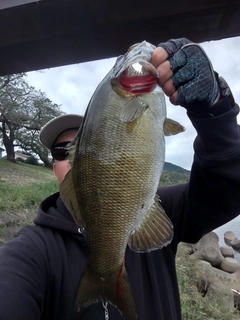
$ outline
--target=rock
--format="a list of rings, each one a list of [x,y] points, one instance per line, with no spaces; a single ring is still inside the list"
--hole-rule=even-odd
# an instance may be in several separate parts
[[[235,279],[238,284],[239,282],[239,289],[240,287],[240,270],[239,269],[235,272],[234,272],[233,276],[234,274],[234,279]]]
[[[229,309],[233,310],[234,308],[234,300],[233,296],[234,296],[233,292],[231,292],[227,286],[226,288],[223,282],[219,281],[218,282],[214,282],[210,283],[208,289],[207,293],[205,297],[209,299],[210,305],[212,297],[218,298],[218,300],[223,301],[221,302],[227,305]]]
[[[229,308],[233,309],[234,308],[234,304],[233,293],[231,289],[237,286],[240,286],[240,282],[237,278],[235,274],[236,273],[231,274],[218,269],[211,266],[211,264],[205,261],[199,261],[200,266],[203,268],[204,274],[206,278],[201,279],[201,281],[205,281],[206,291],[206,295],[204,296],[210,298],[211,300],[211,295],[214,296],[218,296],[224,298],[229,307]]]
[[[207,261],[214,267],[220,266],[222,262],[224,259],[223,255],[221,253],[219,248],[212,246],[204,246],[201,250],[203,254],[204,260]]]
[[[228,305],[229,309],[233,310],[235,306],[240,311],[240,296],[237,291],[240,291],[240,264],[234,257],[234,251],[231,242],[236,245],[240,242],[234,233],[230,231],[224,233],[224,241],[228,246],[219,247],[219,237],[215,232],[211,232],[204,236],[198,243],[193,245],[195,252],[191,255],[196,258],[203,270],[203,274],[199,276],[197,289],[208,299],[211,305],[212,298],[216,297],[223,303]]]
[[[224,258],[225,257],[229,257],[234,258],[234,251],[232,247],[226,246],[221,246],[220,249],[220,251]]]
[[[239,251],[240,251],[240,240],[237,238],[231,241],[231,246],[232,246],[234,250]]]
[[[233,291],[234,297],[234,307],[238,309],[240,309],[240,291],[236,289],[231,289],[232,293]]]
[[[240,270],[240,263],[235,259],[228,257],[226,258],[224,258],[222,262],[220,267],[221,267],[222,270],[227,272],[229,273],[233,273],[237,271],[238,270]]]
[[[237,239],[237,238],[234,232],[230,231],[228,231],[224,233],[224,240],[227,245],[231,246],[231,242],[236,239]]]
[[[198,249],[200,250],[195,251],[192,255],[193,257],[199,260],[205,260],[204,254],[203,254],[202,250]]]
[[[192,254],[195,258],[209,262],[212,266],[217,267],[219,267],[224,258],[220,251],[219,244],[219,239],[218,235],[214,232],[210,232],[201,238],[201,239],[195,247],[199,249]]]
[[[219,248],[219,239],[218,235],[214,232],[212,232],[214,231],[210,232],[202,237],[200,241],[200,247],[207,246],[213,246],[217,248]]]
[[[201,240],[197,242],[198,243],[192,244],[192,246],[194,252],[198,250],[199,250],[201,242]]]

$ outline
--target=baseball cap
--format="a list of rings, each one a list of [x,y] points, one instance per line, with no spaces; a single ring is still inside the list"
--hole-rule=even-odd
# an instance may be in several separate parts
[[[67,130],[74,129],[78,129],[80,126],[82,122],[83,118],[83,116],[75,114],[66,114],[57,117],[51,120],[41,129],[39,137],[41,143],[49,149],[50,149],[57,138],[60,134]]]

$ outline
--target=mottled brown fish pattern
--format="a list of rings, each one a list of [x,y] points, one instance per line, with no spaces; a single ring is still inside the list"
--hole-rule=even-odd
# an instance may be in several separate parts
[[[71,168],[60,187],[61,197],[74,218],[79,227],[86,227],[89,250],[88,260],[82,274],[76,297],[75,306],[78,310],[98,301],[109,302],[114,305],[127,320],[137,319],[137,309],[124,264],[124,258],[127,244],[133,250],[139,252],[145,252],[162,248],[171,242],[173,235],[173,226],[160,204],[159,198],[156,194],[165,159],[165,140],[164,136],[178,133],[185,130],[180,124],[166,117],[166,107],[164,94],[162,90],[157,84],[158,73],[150,62],[152,53],[155,48],[152,44],[144,41],[131,47],[125,55],[119,57],[114,66],[98,86],[90,101],[81,127],[75,139],[69,148]],[[140,66],[140,71],[136,71],[136,65]]]

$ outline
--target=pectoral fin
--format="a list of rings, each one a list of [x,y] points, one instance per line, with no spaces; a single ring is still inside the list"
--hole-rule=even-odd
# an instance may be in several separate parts
[[[159,202],[159,195],[155,195],[155,200],[153,204],[149,210],[147,215],[144,220],[140,223],[139,227],[131,233],[129,241],[129,246],[133,251],[140,252],[148,252],[153,250],[160,249],[168,245],[172,241],[173,235],[173,227],[172,223],[166,214]]]
[[[164,122],[164,126],[163,127],[164,131],[164,135],[167,136],[174,135],[179,133],[185,131],[185,128],[179,123],[171,119],[167,118],[166,118]]]
[[[136,96],[134,96],[131,100],[126,103],[126,104],[122,109],[120,115],[120,120],[123,122],[131,122],[138,118],[145,110],[148,107],[146,103],[142,101],[140,97]]]

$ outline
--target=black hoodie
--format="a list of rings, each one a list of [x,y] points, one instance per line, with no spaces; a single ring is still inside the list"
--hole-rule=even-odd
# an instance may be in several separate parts
[[[179,294],[175,266],[175,257],[177,246],[180,241],[193,243],[198,241],[204,234],[227,222],[238,215],[240,207],[240,141],[239,128],[236,121],[239,107],[235,106],[227,112],[215,118],[211,117],[198,119],[190,117],[198,133],[194,144],[195,152],[194,160],[189,183],[159,188],[158,192],[165,210],[174,225],[174,238],[170,245],[163,249],[147,253],[136,253],[127,248],[126,253],[126,267],[137,305],[140,320],[180,320],[181,316]],[[85,235],[80,231],[57,193],[44,200],[41,204],[35,221],[35,225],[22,228],[14,238],[2,246],[0,250],[0,317],[5,320],[72,320],[76,319],[87,320],[105,319],[105,313],[102,303],[96,303],[78,312],[73,310],[74,299],[82,271],[88,255],[88,248]],[[123,318],[114,306],[108,305],[109,319],[122,320]],[[223,100],[218,104],[227,104],[227,100]]]

